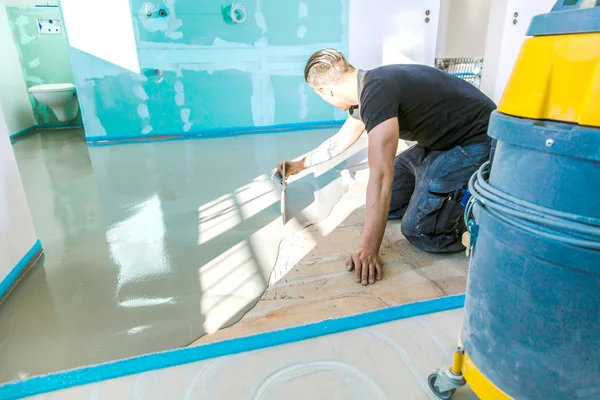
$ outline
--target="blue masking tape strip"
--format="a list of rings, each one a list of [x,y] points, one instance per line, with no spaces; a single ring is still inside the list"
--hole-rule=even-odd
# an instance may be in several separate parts
[[[140,143],[154,141],[159,141],[180,140],[198,138],[219,138],[255,134],[269,134],[296,131],[335,128],[340,127],[346,120],[333,120],[314,123],[302,123],[286,124],[258,127],[246,127],[217,129],[202,131],[166,134],[128,135],[92,136],[86,137],[87,145],[104,145],[121,144]]]
[[[34,128],[37,129],[53,129],[72,128],[80,128],[84,127],[82,123],[64,123],[58,122],[56,123],[49,123],[39,124]]]
[[[33,246],[28,252],[20,261],[11,271],[7,276],[7,277],[0,282],[0,299],[5,296],[5,295],[29,264],[40,251],[42,250],[42,246],[40,240],[37,240]]]
[[[276,346],[369,326],[412,317],[464,307],[465,294],[446,297],[401,305],[359,314],[296,327],[213,343],[201,346],[184,348],[158,353],[52,374],[0,385],[0,399],[12,399],[42,394],[67,388],[175,366],[223,356]]]
[[[21,136],[25,135],[35,130],[37,126],[33,125],[29,127],[19,131],[9,136],[10,140],[13,141],[17,139]]]
[[[9,136],[12,144],[13,144],[24,139],[26,135],[35,133],[36,130],[41,129],[54,129],[81,128],[84,126],[81,124],[57,123],[53,124],[45,124],[33,125]]]

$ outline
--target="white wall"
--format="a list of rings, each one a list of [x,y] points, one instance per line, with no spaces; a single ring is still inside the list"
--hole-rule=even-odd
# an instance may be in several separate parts
[[[70,46],[117,65],[136,73],[140,73],[138,54],[131,13],[130,2],[125,0],[102,0],[101,2],[85,0],[61,0],[61,8],[68,40]],[[111,29],[105,29],[106,22],[103,17],[96,18],[90,16],[95,16],[99,12],[109,12],[111,21]],[[153,7],[153,2],[148,2]],[[101,31],[101,36],[97,33]]]
[[[452,0],[441,0],[440,4],[439,17],[438,30],[437,34],[436,47],[435,57],[438,58],[444,57],[445,51],[445,44],[448,27],[449,23],[450,11]]]
[[[426,0],[418,2],[411,0],[350,0],[350,60],[356,67],[367,69],[390,63],[416,62],[431,65],[436,57],[484,57],[481,90],[498,103],[511,72],[532,17],[549,11],[557,0]],[[430,10],[430,23],[424,24],[425,10]],[[517,24],[513,24],[514,13],[518,13]]]
[[[29,251],[37,240],[33,225],[29,208],[11,144],[8,135],[4,117],[0,111],[0,282],[4,279]]]
[[[22,130],[34,125],[34,118],[25,83],[22,73],[21,67],[18,55],[8,23],[8,19],[5,7],[0,5],[0,53],[2,57],[0,64],[0,107],[4,112],[7,128],[7,132],[2,131],[2,134],[12,135]]]
[[[383,64],[410,62],[414,62],[432,65],[434,61],[437,38],[438,23],[440,7],[440,0],[422,0],[417,2],[413,0],[350,0],[350,32],[349,36],[350,44],[350,60],[356,67],[364,69],[374,68]],[[429,23],[425,23],[425,18],[430,18]],[[429,15],[424,14],[426,10],[430,11]]]
[[[488,30],[486,40],[486,50],[484,56],[484,63],[482,76],[481,89],[491,99],[498,103],[506,86],[532,18],[536,15],[548,12],[556,1],[552,0],[492,0]],[[515,13],[518,13],[517,24],[513,23]]]
[[[414,62],[432,65],[436,57],[484,57],[488,22],[492,0],[426,0],[417,2],[413,0],[350,0],[350,61],[360,68],[373,68],[383,64],[409,62]],[[430,18],[429,23],[425,23],[425,18]],[[429,15],[424,14],[426,10],[430,11]]]
[[[441,0],[440,17],[436,54],[436,58],[467,57],[483,57],[485,51],[489,17],[492,0]]]

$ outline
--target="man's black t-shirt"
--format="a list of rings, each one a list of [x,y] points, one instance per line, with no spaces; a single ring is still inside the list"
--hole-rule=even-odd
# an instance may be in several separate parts
[[[447,150],[458,145],[462,146],[490,141],[487,131],[490,114],[496,107],[493,101],[471,84],[450,74],[432,67],[421,65],[389,65],[366,71],[361,70],[358,75],[359,93],[359,106],[350,108],[350,115],[365,122],[367,133],[381,123],[391,118],[398,117],[400,139],[412,141],[432,150]]]

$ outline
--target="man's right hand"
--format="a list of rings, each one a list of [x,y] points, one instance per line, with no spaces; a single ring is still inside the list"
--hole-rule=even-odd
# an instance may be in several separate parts
[[[285,163],[285,168],[286,176],[283,178],[287,179],[289,176],[297,174],[305,169],[304,160],[300,160],[298,161],[283,161],[277,164],[276,170],[279,175],[283,177],[283,167]]]

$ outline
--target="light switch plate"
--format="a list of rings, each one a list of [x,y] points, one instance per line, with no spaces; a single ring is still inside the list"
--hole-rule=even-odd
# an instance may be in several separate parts
[[[38,32],[41,34],[58,34],[62,33],[62,25],[60,19],[53,18],[49,19],[47,18],[41,19],[43,18],[37,18]]]

